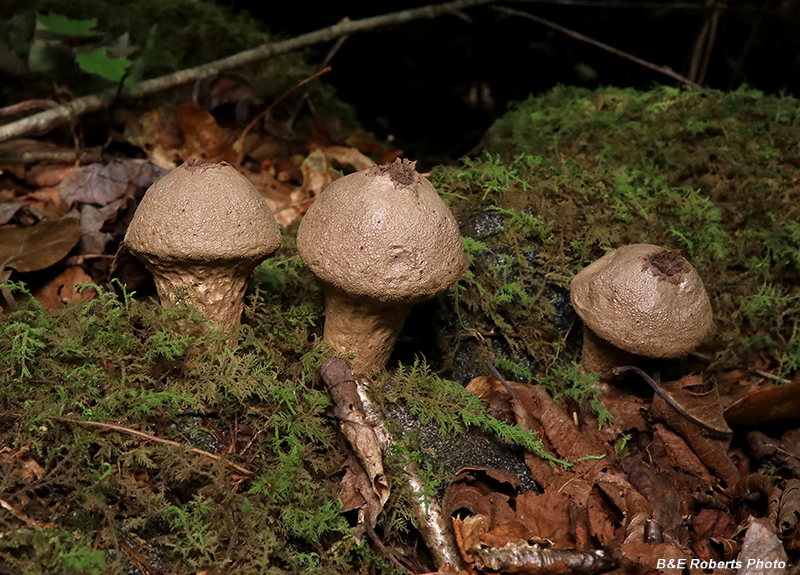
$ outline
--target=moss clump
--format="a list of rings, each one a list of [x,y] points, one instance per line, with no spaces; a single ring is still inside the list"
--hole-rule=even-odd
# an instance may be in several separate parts
[[[98,287],[99,298],[51,314],[32,299],[0,322],[0,437],[0,493],[15,509],[44,528],[24,527],[12,514],[0,513],[0,561],[11,574],[32,572],[31,565],[47,565],[50,573],[123,573],[142,560],[168,572],[184,573],[222,565],[232,573],[330,572],[360,563],[347,521],[341,515],[335,480],[344,463],[335,422],[324,414],[331,400],[314,375],[326,349],[311,336],[320,308],[288,299],[279,307],[267,303],[272,297],[257,289],[250,298],[237,350],[227,350],[224,334],[188,335],[174,330],[187,321],[202,321],[193,309],[162,310],[155,302],[138,302],[124,292],[120,298]],[[181,448],[109,427],[88,426],[81,421],[121,426],[188,446]],[[189,446],[221,456],[218,460],[188,450]],[[252,473],[246,476],[226,464],[227,460]],[[281,281],[297,286],[298,278],[289,274]]]
[[[473,264],[466,278],[456,288],[456,308],[466,332],[491,336],[496,351],[520,368],[527,358],[535,358],[533,377],[547,377],[553,368],[569,369],[563,361],[577,358],[567,292],[572,275],[608,251],[626,243],[651,243],[682,251],[700,273],[709,292],[716,324],[700,354],[710,359],[704,368],[708,372],[752,365],[757,355],[768,354],[772,369],[788,377],[800,367],[800,308],[797,304],[800,293],[800,195],[797,142],[800,137],[800,107],[794,98],[766,96],[750,89],[728,93],[661,88],[647,92],[611,88],[594,91],[562,87],[519,104],[491,128],[485,155],[458,168],[436,169],[433,180],[457,214]],[[454,359],[467,341],[461,334],[449,348]]]

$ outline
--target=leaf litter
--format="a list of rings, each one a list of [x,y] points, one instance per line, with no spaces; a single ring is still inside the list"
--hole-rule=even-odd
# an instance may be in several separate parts
[[[714,438],[662,400],[628,388],[608,392],[600,401],[616,419],[598,428],[596,415],[572,395],[553,402],[552,389],[510,381],[513,396],[494,378],[481,376],[468,387],[484,401],[486,411],[472,425],[517,428],[535,435],[550,460],[515,442],[537,487],[531,488],[508,469],[474,466],[465,455],[462,469],[438,478],[436,454],[416,449],[413,436],[396,442],[410,453],[393,454],[373,448],[360,455],[346,448],[328,450],[340,437],[331,424],[319,379],[299,361],[322,363],[310,345],[321,326],[319,299],[302,267],[293,267],[291,249],[286,249],[257,273],[272,285],[283,285],[289,303],[272,300],[275,311],[253,306],[243,334],[244,357],[211,367],[184,354],[187,344],[168,338],[156,310],[129,303],[139,316],[126,316],[99,290],[79,290],[78,284],[104,282],[108,266],[67,265],[65,257],[111,255],[141,194],[167,169],[193,156],[236,162],[288,228],[299,219],[314,197],[343,170],[357,169],[397,153],[355,132],[338,142],[296,148],[263,132],[250,139],[242,152],[234,148],[238,131],[221,127],[210,111],[193,102],[147,112],[128,124],[128,140],[149,157],[79,167],[54,164],[10,169],[2,175],[11,200],[0,205],[7,220],[33,224],[0,229],[0,250],[6,249],[4,273],[26,274],[51,267],[54,278],[43,281],[34,294],[52,312],[63,306],[85,322],[80,336],[93,346],[83,350],[70,336],[48,344],[29,309],[20,310],[3,329],[12,344],[4,368],[8,380],[41,386],[38,396],[68,397],[65,409],[88,420],[127,417],[119,406],[142,411],[145,425],[165,431],[162,421],[173,421],[194,405],[219,411],[212,415],[231,425],[226,451],[261,470],[255,482],[156,448],[148,449],[117,436],[99,443],[100,455],[86,456],[92,475],[89,521],[102,526],[83,533],[104,533],[92,544],[123,551],[133,565],[157,564],[160,556],[197,569],[215,565],[214,553],[225,556],[218,536],[230,545],[239,534],[209,536],[201,543],[191,536],[209,529],[207,519],[232,513],[241,519],[256,499],[273,506],[259,518],[266,524],[280,516],[283,527],[264,531],[262,564],[291,565],[295,554],[341,561],[313,541],[365,525],[378,530],[389,556],[411,565],[408,534],[423,528],[407,509],[426,499],[393,483],[410,460],[426,474],[419,488],[432,501],[440,497],[459,544],[459,565],[439,572],[660,572],[658,560],[784,560],[799,552],[797,479],[798,437],[788,428],[780,440],[753,430],[745,444]],[[49,445],[59,425],[38,420],[43,437],[28,437],[32,447],[0,448],[4,493],[17,494],[0,534],[7,534],[10,520],[54,529],[51,520],[77,511],[81,497],[56,502],[62,515],[49,515],[24,490],[32,484],[57,499],[58,488],[70,493]],[[725,430],[725,389],[707,391],[706,377],[690,376],[661,385],[682,408],[713,429]],[[760,404],[752,392],[738,412],[728,407],[728,423],[796,420],[790,379],[783,396],[778,386],[764,388]],[[118,511],[132,524],[120,531],[99,501],[119,500],[128,489],[139,494]],[[99,317],[91,305],[128,319],[115,330],[94,326]],[[530,337],[530,327],[513,321],[501,327],[513,346],[517,337]],[[572,232],[577,213],[566,206],[556,219],[560,231]],[[0,429],[14,430],[17,406],[9,402],[0,416]],[[738,385],[751,389],[751,372],[726,370]],[[310,425],[307,438],[284,422],[300,417]],[[153,480],[167,486],[163,500],[148,500]],[[419,389],[393,397],[404,409],[413,404]],[[347,561],[369,563],[343,538],[336,544],[350,549]],[[55,533],[55,540],[93,558],[91,551]],[[444,385],[419,372],[408,385]],[[338,492],[340,508],[323,499],[311,495],[320,487],[328,496]],[[157,396],[164,385],[186,386],[172,398]],[[758,310],[754,307],[744,334],[758,332]],[[459,408],[467,412],[475,406],[448,387]],[[532,222],[505,207],[518,230]],[[222,388],[239,402],[235,409],[215,396]],[[58,357],[68,357],[70,370],[54,377]],[[585,186],[589,177],[576,171],[569,176],[575,187]],[[339,511],[364,512],[347,527]],[[259,460],[277,463],[283,477],[260,467]],[[758,369],[775,367],[775,358],[765,351]],[[317,528],[302,518],[312,500]],[[523,302],[532,283],[509,293]],[[449,411],[445,401],[437,416],[445,429]],[[117,397],[110,381],[123,385],[129,398]],[[159,539],[168,540],[170,551],[153,553]],[[127,330],[143,340],[135,344],[119,336]],[[259,428],[268,412],[269,444]],[[507,242],[525,260],[525,244]],[[111,461],[131,479],[118,476],[104,461]],[[86,387],[72,390],[66,373]],[[492,308],[490,317],[502,325],[503,315]],[[490,174],[481,195],[497,184]],[[582,147],[575,157],[597,159]],[[499,279],[505,258],[491,272]],[[92,438],[89,430],[72,430],[74,434]],[[54,322],[72,321],[53,313]],[[71,209],[79,219],[62,217]],[[247,364],[263,357],[264,365]]]

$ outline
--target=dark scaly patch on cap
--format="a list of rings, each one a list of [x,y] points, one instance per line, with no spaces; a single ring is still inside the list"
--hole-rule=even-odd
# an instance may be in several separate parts
[[[662,250],[651,255],[646,259],[643,269],[647,269],[648,265],[655,271],[658,276],[676,285],[680,284],[685,274],[689,272],[691,268],[688,262],[682,255],[679,249],[673,250]]]

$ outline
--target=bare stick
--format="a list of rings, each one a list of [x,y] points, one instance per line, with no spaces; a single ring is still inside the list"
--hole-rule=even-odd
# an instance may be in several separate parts
[[[186,448],[187,446],[176,441],[158,437],[144,432],[114,424],[53,416],[48,419],[98,428],[102,430],[115,431],[144,439],[146,440],[181,448]],[[223,459],[218,455],[193,447],[186,450],[190,453],[209,458],[215,461],[220,461],[228,468],[235,471],[241,475],[248,478],[256,478],[254,473],[228,460]]]
[[[125,96],[139,98],[215,75],[221,72],[250,64],[316,44],[330,41],[356,32],[405,23],[419,19],[436,17],[469,7],[493,3],[498,0],[455,0],[442,4],[425,6],[352,21],[343,21],[331,26],[284,41],[265,44],[210,63],[141,82],[137,88],[124,92]],[[114,101],[117,87],[77,99],[63,105],[0,127],[0,142],[14,138],[35,133],[43,133],[87,113],[107,108]]]
[[[0,498],[0,506],[10,512],[18,519],[22,521],[29,526],[42,530],[49,529],[55,529],[56,525],[53,523],[41,523],[31,518],[14,508],[11,504]]]
[[[633,55],[586,36],[580,33],[562,26],[551,21],[526,12],[504,7],[493,7],[493,9],[499,12],[532,20],[556,30],[576,39],[590,44],[655,71],[670,77],[684,84],[695,87],[699,85],[688,78],[677,73],[667,66],[659,66],[639,58]]]
[[[292,93],[304,85],[326,73],[331,71],[331,66],[326,67],[295,85],[290,88],[277,98],[251,121],[242,131],[233,147],[239,150],[239,157],[238,162],[240,165],[244,157],[244,142],[247,135],[250,131],[257,123],[274,109],[276,105],[282,101]]]

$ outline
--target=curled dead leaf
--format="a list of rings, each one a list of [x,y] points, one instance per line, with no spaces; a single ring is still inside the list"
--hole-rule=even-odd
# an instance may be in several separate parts
[[[58,220],[43,221],[33,226],[0,229],[0,272],[5,274],[7,269],[12,269],[22,273],[36,271],[47,268],[64,258],[78,242],[81,236],[81,230],[79,222],[73,218],[63,218]]]

